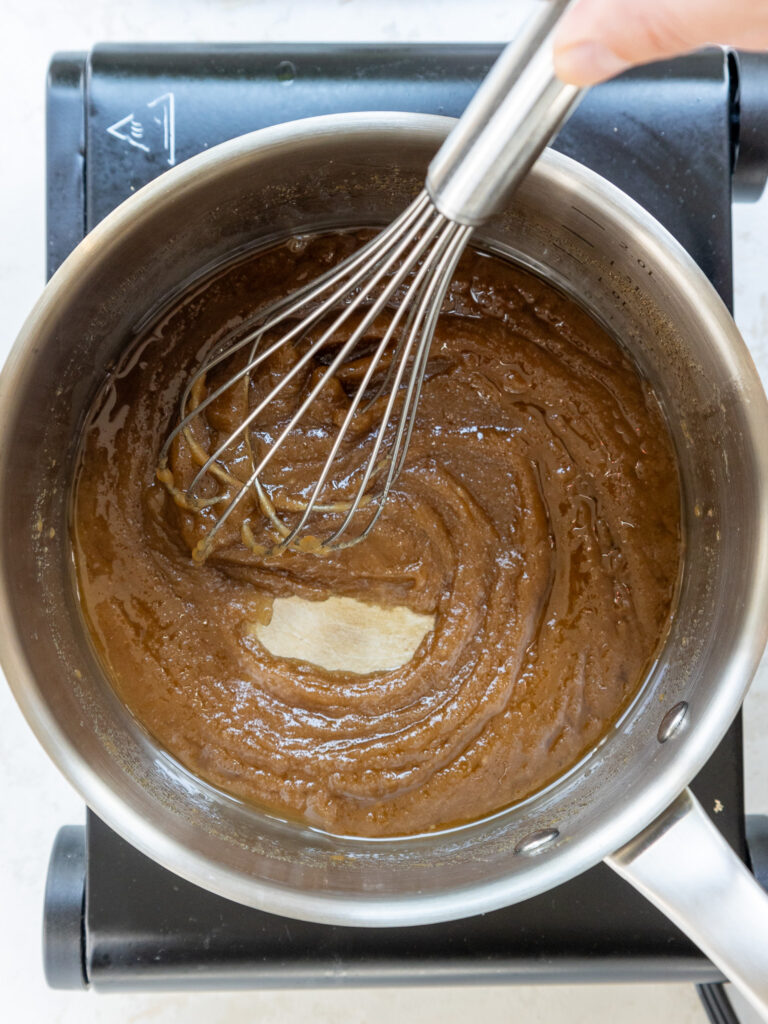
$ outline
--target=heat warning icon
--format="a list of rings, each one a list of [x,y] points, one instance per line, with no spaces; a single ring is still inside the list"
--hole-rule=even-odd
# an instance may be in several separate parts
[[[120,141],[145,152],[162,154],[169,166],[173,166],[176,160],[175,147],[175,100],[173,92],[167,92],[153,99],[137,112],[133,111],[106,129],[109,134]]]

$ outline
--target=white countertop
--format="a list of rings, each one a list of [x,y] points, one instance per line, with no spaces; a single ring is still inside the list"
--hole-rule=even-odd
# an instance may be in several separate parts
[[[40,749],[5,686],[0,682],[0,1014],[14,1024],[90,1024],[198,1024],[224,1024],[255,1019],[264,1024],[349,1021],[353,1024],[458,1024],[470,1018],[488,1024],[519,1020],[529,1024],[638,1024],[658,1020],[687,1024],[707,1020],[691,985],[539,986],[347,990],[146,996],[57,993],[46,988],[41,965],[41,910],[46,867],[54,835],[61,824],[83,821],[83,804]],[[288,0],[4,0],[0,17],[0,65],[4,100],[0,168],[0,362],[44,283],[44,84],[48,59],[55,50],[86,50],[100,41],[501,41],[511,36],[531,3],[525,0]],[[768,195],[756,205],[735,207],[736,318],[768,384],[768,278],[764,253],[768,222]],[[768,664],[765,659],[745,706],[747,811],[768,812]]]

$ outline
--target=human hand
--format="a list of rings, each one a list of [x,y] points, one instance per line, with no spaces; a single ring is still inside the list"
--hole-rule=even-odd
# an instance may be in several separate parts
[[[579,0],[563,18],[556,35],[554,49],[556,74],[563,80],[578,85],[590,85],[619,73],[633,65],[679,55],[709,44],[721,44],[749,50],[768,49],[768,0]]]

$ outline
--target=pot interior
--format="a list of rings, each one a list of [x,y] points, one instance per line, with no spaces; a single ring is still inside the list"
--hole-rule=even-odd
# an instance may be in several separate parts
[[[755,440],[767,425],[764,396],[736,330],[704,277],[655,222],[604,181],[565,158],[547,153],[503,212],[477,233],[474,241],[538,270],[588,308],[631,353],[661,399],[677,451],[682,479],[686,552],[678,608],[667,644],[638,698],[600,747],[566,777],[522,805],[460,829],[400,840],[366,840],[334,837],[262,814],[200,781],[158,748],[115,696],[91,649],[76,602],[67,536],[70,494],[80,432],[86,412],[115,359],[138,330],[195,277],[244,249],[292,234],[392,220],[421,188],[427,164],[451,122],[417,115],[352,115],[299,122],[236,140],[183,165],[144,189],[103,223],[62,267],[31,316],[2,379],[3,450],[0,456],[1,557],[4,594],[3,663],[11,684],[43,744],[101,818],[137,847],[184,876],[230,898],[281,914],[335,923],[381,925],[435,921],[480,912],[533,895],[592,865],[648,822],[699,769],[735,714],[764,641],[765,613],[757,587],[765,572],[765,458]],[[559,837],[534,856],[514,852],[523,838],[541,829],[556,829]],[[665,743],[658,740],[663,717],[682,700],[689,705],[683,727]]]

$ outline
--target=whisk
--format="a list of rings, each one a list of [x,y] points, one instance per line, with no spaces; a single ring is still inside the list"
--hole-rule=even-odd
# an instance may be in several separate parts
[[[338,265],[294,293],[258,312],[243,336],[223,342],[192,376],[180,402],[180,418],[161,449],[157,475],[184,509],[205,514],[207,528],[192,554],[200,562],[210,554],[223,527],[239,507],[241,541],[260,555],[274,555],[291,548],[323,554],[358,543],[371,533],[405,461],[437,319],[456,265],[474,227],[483,222],[521,179],[579,100],[581,91],[556,79],[552,61],[552,39],[556,25],[571,0],[549,0],[514,42],[507,46],[430,165],[424,190],[394,222]],[[265,481],[265,470],[343,369],[359,357],[365,341],[367,363],[337,427],[318,479],[304,494],[288,495]],[[294,361],[270,391],[245,407],[241,422],[219,443],[209,443],[210,430],[197,428],[209,407],[239,385],[247,392],[269,362],[290,348]],[[255,436],[261,418],[284,392],[301,389],[296,409],[274,437]],[[370,411],[381,409],[380,420],[358,453],[351,471],[345,462],[341,482],[334,477],[341,452],[348,455],[354,430]],[[168,463],[173,444],[186,444],[193,467],[191,481],[181,487]],[[252,514],[242,514],[242,504],[248,496],[271,537],[268,543],[254,531]],[[233,471],[234,452],[246,452],[245,470]],[[370,353],[370,337],[381,320],[388,321]],[[318,360],[326,362],[321,373],[308,373]],[[232,369],[219,384],[218,377],[231,365]]]

